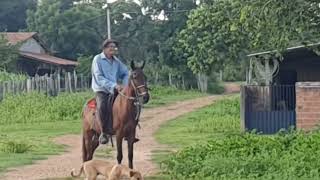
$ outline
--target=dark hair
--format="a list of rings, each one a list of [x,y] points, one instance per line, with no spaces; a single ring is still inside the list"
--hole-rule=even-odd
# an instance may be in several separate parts
[[[107,39],[103,42],[102,47],[103,48],[109,47],[108,46],[109,44],[114,43],[118,48],[118,42],[115,40],[111,39]]]

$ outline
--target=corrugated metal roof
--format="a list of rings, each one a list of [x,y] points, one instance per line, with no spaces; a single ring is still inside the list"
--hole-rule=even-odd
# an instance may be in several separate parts
[[[32,59],[46,63],[51,64],[67,66],[69,65],[72,66],[77,66],[78,64],[78,62],[73,61],[56,57],[48,55],[49,54],[42,54],[26,52],[19,52],[20,55],[27,58]]]
[[[306,45],[302,45],[293,47],[290,47],[286,49],[287,51],[292,50],[304,48],[309,47],[320,45],[320,42],[316,43],[314,43]],[[249,57],[261,55],[273,53],[278,51],[274,50],[273,51],[269,51],[254,53],[247,55]]]

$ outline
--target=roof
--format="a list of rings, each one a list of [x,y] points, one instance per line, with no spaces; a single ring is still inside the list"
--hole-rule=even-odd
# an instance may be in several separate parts
[[[307,47],[311,47],[315,46],[320,45],[320,42],[311,44],[306,45],[302,45],[293,47],[290,47],[286,49],[287,51],[292,50],[299,49]],[[276,52],[276,50],[272,50],[274,51],[268,51],[255,53],[247,55],[249,57],[261,55],[268,54]]]
[[[31,38],[38,33],[34,32],[3,32],[5,33],[0,33],[0,34],[4,35],[10,44],[14,44],[13,45],[18,43],[21,42],[25,41]]]
[[[56,57],[48,55],[49,54],[42,54],[26,52],[20,52],[20,55],[27,58],[39,61],[50,64],[68,66],[77,66],[78,64],[78,62],[73,61]]]

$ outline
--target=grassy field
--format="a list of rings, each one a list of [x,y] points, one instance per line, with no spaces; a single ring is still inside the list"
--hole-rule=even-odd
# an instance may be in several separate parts
[[[235,97],[220,101],[214,104],[174,120],[161,127],[156,136],[161,143],[170,145],[175,152],[165,151],[155,152],[154,160],[159,162],[163,171],[162,175],[157,176],[160,179],[244,179],[320,179],[320,132],[316,131],[308,134],[300,132],[292,131],[288,133],[281,132],[275,135],[269,136],[252,133],[240,133],[239,97]]]
[[[39,94],[31,94],[7,97],[0,104],[0,172],[3,172],[6,168],[25,164],[29,164],[38,159],[42,159],[47,157],[47,155],[56,154],[63,152],[64,147],[52,143],[52,138],[66,134],[78,134],[81,132],[80,115],[84,104],[89,98],[93,97],[93,93],[89,92],[82,92],[84,93],[66,94],[62,94],[57,97],[49,97]],[[192,91],[191,92],[178,90],[173,88],[158,87],[154,87],[152,92],[152,98],[147,107],[154,107],[186,99],[202,96],[202,94]]]
[[[160,143],[169,144],[176,148],[179,148],[201,142],[205,142],[208,140],[215,138],[220,138],[220,136],[225,136],[226,133],[239,132],[240,128],[239,115],[239,101],[234,100],[235,98],[234,97],[227,99],[223,100],[216,104],[212,105],[206,107],[191,113],[187,114],[169,122],[169,123],[163,125],[160,129],[156,134],[156,138],[158,139]],[[175,136],[171,136],[172,133]]]
[[[190,99],[203,96],[206,95],[198,91],[192,90],[187,91],[179,90],[175,88],[169,87],[171,88],[159,86],[154,86],[150,92],[151,98],[152,100],[144,107],[149,108],[150,108],[168,104],[179,101],[184,100]]]

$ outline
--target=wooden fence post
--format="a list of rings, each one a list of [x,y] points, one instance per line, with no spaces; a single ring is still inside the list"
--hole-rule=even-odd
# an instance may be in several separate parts
[[[5,88],[6,82],[3,82],[2,84],[3,88],[2,86],[3,91],[2,89],[3,99],[5,97],[6,93],[6,89]]]
[[[46,78],[44,80],[46,81],[44,81],[46,86],[45,87],[46,94],[47,96],[51,95],[50,92],[49,82],[49,78],[47,74],[46,74],[44,78]]]
[[[246,88],[245,86],[241,86],[240,92],[241,96],[240,94],[240,101],[241,99],[240,104],[240,126],[242,131],[245,131],[246,126],[245,128],[246,114]]]
[[[0,101],[2,101],[4,97],[4,92],[3,89],[4,91],[3,84],[3,83],[0,83]]]
[[[64,90],[66,93],[68,90],[68,83],[67,72],[65,72],[64,77],[65,84],[64,82],[65,85]]]
[[[61,90],[61,77],[59,72],[57,75],[57,90],[59,94]]]
[[[184,76],[182,74],[182,88],[185,89],[186,89]]]
[[[72,84],[71,73],[69,72],[67,73],[68,77],[68,82],[69,92],[72,93]]]
[[[172,75],[173,74],[169,73],[169,85],[172,86]]]
[[[29,78],[25,81],[27,81],[27,93],[30,93],[32,90],[32,79]]]
[[[73,71],[74,83],[74,91],[77,92],[77,85],[78,81],[77,80],[77,76],[76,71]]]
[[[84,79],[83,74],[80,75],[80,79],[81,83],[80,81],[80,87],[81,91],[84,91]]]

